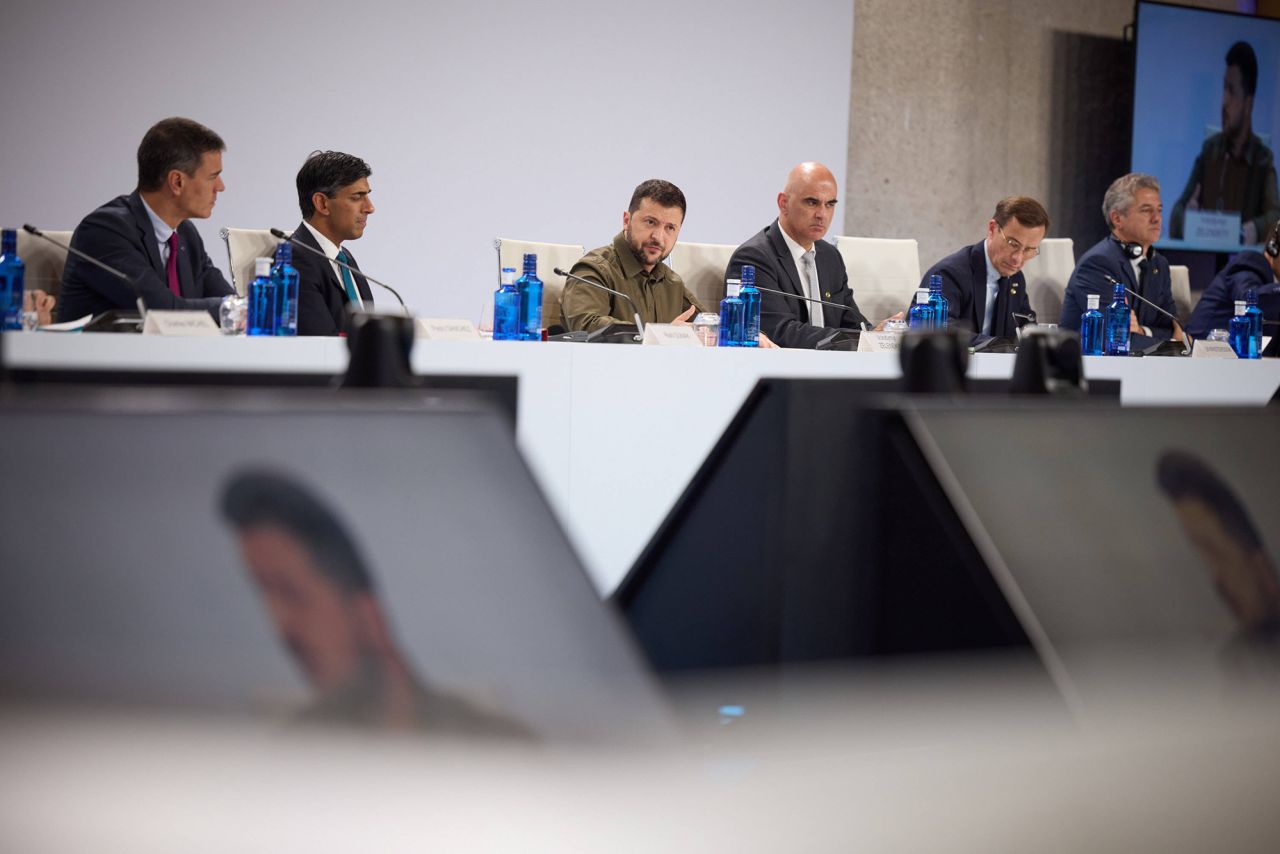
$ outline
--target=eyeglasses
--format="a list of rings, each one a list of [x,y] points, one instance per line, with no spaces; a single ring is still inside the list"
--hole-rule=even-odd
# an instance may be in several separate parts
[[[1024,246],[1018,241],[1005,235],[1001,226],[997,226],[1000,234],[1012,251],[1017,255],[1019,255],[1028,260],[1036,257],[1039,253],[1039,247],[1028,247]]]

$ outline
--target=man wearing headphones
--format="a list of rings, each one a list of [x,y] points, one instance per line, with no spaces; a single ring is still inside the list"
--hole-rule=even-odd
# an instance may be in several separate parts
[[[1089,249],[1080,259],[1067,284],[1059,326],[1078,332],[1089,294],[1098,294],[1104,307],[1113,301],[1114,282],[1119,282],[1176,317],[1168,260],[1152,248],[1161,235],[1163,211],[1158,180],[1147,174],[1130,173],[1114,181],[1105,193],[1102,211],[1112,233]],[[1155,308],[1126,294],[1130,310],[1130,333],[1150,338],[1182,340],[1181,331],[1176,333],[1170,318]],[[1130,346],[1143,346],[1143,342],[1133,342]]]
[[[1254,290],[1265,321],[1280,322],[1280,222],[1271,229],[1264,247],[1264,253],[1244,251],[1235,256],[1231,263],[1217,275],[1201,297],[1187,324],[1187,332],[1194,338],[1204,338],[1214,329],[1227,329],[1234,312],[1234,301],[1245,299],[1247,290]],[[1264,330],[1264,334],[1275,335],[1277,330]]]

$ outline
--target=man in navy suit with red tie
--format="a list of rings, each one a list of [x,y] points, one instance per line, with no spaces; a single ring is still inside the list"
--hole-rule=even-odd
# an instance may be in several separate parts
[[[370,199],[370,166],[359,157],[335,151],[316,151],[309,156],[299,171],[296,183],[303,220],[293,233],[294,239],[324,253],[328,260],[305,250],[293,252],[292,264],[300,272],[298,335],[337,335],[346,333],[349,308],[362,311],[373,304],[368,282],[358,271],[358,264],[342,243],[362,237],[369,216],[375,209]],[[334,261],[341,262],[355,271],[347,269]]]
[[[185,117],[163,119],[148,130],[137,151],[138,185],[133,193],[115,198],[84,218],[74,232],[70,245],[126,274],[134,285],[70,254],[62,278],[58,318],[63,322],[113,309],[132,309],[136,304],[135,287],[148,310],[208,310],[216,319],[222,298],[235,292],[207,255],[198,232],[189,219],[211,217],[218,193],[226,189],[221,176],[224,141],[210,129]]]
[[[1049,225],[1049,215],[1039,202],[1029,197],[1015,196],[1000,200],[988,224],[986,237],[978,243],[961,249],[938,262],[926,272],[920,287],[927,288],[932,275],[942,276],[942,293],[949,302],[948,325],[963,327],[981,338],[1016,338],[1018,327],[1035,318],[1029,302],[1025,279],[1021,271],[1024,263],[1037,255]]]

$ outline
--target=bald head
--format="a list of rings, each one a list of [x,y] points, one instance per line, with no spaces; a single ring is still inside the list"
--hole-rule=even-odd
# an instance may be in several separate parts
[[[781,227],[792,239],[807,249],[812,249],[814,242],[825,236],[831,224],[837,202],[837,187],[834,175],[826,166],[815,162],[805,162],[794,167],[788,175],[784,190],[778,195],[779,221]]]

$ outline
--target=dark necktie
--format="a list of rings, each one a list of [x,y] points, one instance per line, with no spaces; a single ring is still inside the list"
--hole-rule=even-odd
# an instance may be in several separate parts
[[[1139,272],[1136,291],[1140,296],[1149,298],[1147,295],[1147,288],[1149,280],[1149,259],[1144,257],[1139,264]],[[1136,315],[1140,313],[1139,310],[1142,303],[1135,299],[1130,299],[1131,307]],[[1140,324],[1143,322],[1139,319]]]
[[[173,231],[167,240],[169,251],[166,266],[167,283],[169,288],[175,296],[181,296],[177,264],[179,245],[177,233]]]
[[[997,291],[992,315],[991,328],[992,337],[1011,338],[1016,337],[1016,326],[1011,325],[1010,282],[1009,277],[999,277],[997,284]]]

